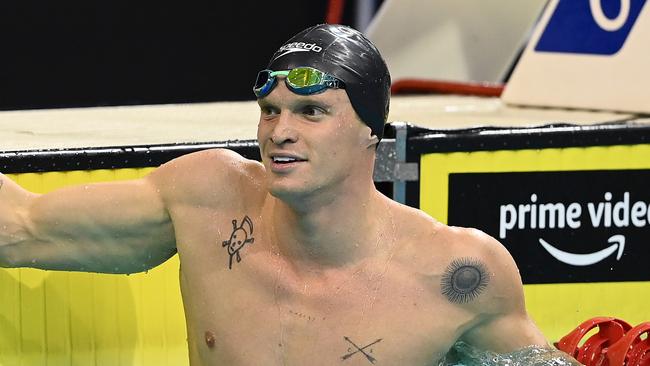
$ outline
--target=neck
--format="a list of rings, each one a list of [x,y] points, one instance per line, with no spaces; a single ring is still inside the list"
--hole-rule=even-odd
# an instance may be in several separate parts
[[[375,190],[374,183],[370,180],[364,185],[357,185],[341,192],[302,199],[299,206],[277,199],[273,208],[273,226],[275,230],[275,237],[280,253],[299,266],[313,267],[339,267],[355,263],[376,253],[384,243],[379,243],[378,234],[387,221],[383,218],[389,215],[387,199]]]

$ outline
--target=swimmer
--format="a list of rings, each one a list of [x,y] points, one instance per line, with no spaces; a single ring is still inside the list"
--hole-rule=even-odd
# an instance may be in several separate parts
[[[111,273],[136,273],[157,266],[178,252],[181,265],[180,280],[185,312],[191,365],[436,365],[458,341],[478,348],[504,354],[530,345],[549,346],[525,310],[521,279],[513,259],[499,242],[478,230],[446,226],[418,210],[394,202],[377,191],[372,181],[376,152],[388,114],[390,77],[387,67],[374,45],[356,30],[340,25],[319,25],[300,32],[276,51],[265,70],[259,71],[253,90],[261,109],[257,137],[263,162],[250,161],[229,150],[206,150],[171,160],[140,180],[94,184],[65,188],[43,195],[28,192],[0,174],[0,266]],[[565,364],[576,364],[567,355]]]

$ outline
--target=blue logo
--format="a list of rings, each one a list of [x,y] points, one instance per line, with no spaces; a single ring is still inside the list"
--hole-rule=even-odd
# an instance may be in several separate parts
[[[618,52],[623,46],[646,1],[647,0],[560,0],[536,46],[534,51],[604,55],[612,55]]]

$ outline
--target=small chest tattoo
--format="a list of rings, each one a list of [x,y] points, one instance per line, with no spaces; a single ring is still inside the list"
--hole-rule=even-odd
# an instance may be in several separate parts
[[[233,261],[234,257],[238,263],[242,261],[240,252],[245,245],[254,243],[254,238],[252,237],[254,228],[252,220],[246,215],[238,226],[236,218],[232,220],[233,231],[229,239],[222,242],[222,247],[226,247],[229,255],[229,269],[232,269]]]
[[[365,345],[359,346],[352,340],[348,337],[344,335],[344,339],[348,344],[347,353],[341,357],[341,361],[345,361],[358,354],[361,356],[365,357],[368,362],[374,364],[378,361],[373,355],[373,350],[372,346],[382,341],[382,339],[378,339]]]
[[[458,259],[454,259],[446,269],[441,279],[441,285],[442,293],[450,302],[461,304],[466,303],[473,300],[481,294],[487,287],[489,280],[489,275],[486,266],[481,262],[472,258],[462,258]]]

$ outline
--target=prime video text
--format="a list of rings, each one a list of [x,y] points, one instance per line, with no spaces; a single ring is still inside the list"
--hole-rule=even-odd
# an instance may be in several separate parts
[[[517,229],[545,229],[566,228],[577,229],[583,226],[584,216],[588,217],[589,222],[593,228],[603,227],[608,228],[613,226],[620,228],[632,225],[639,228],[650,224],[650,203],[642,201],[630,202],[630,192],[624,192],[621,200],[614,200],[611,191],[603,194],[604,201],[586,203],[586,211],[583,204],[578,202],[565,203],[561,202],[554,202],[538,203],[538,195],[534,193],[530,195],[530,202],[518,204],[511,203],[500,205],[499,238],[505,239],[509,230]]]

